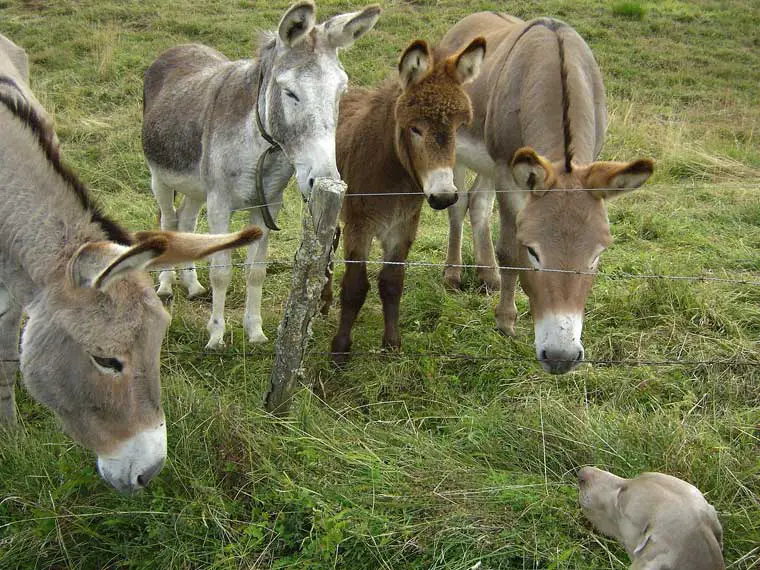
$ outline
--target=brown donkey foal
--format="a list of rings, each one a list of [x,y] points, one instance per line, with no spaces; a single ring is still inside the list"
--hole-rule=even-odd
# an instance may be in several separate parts
[[[403,264],[414,241],[424,198],[434,209],[443,210],[457,201],[457,190],[453,182],[457,127],[470,122],[472,115],[471,103],[462,86],[476,77],[485,53],[485,39],[478,37],[454,55],[443,57],[433,52],[423,40],[414,41],[403,53],[398,66],[399,80],[389,80],[373,90],[352,89],[342,98],[336,139],[338,167],[342,178],[349,185],[342,211],[345,259],[355,263],[348,263],[341,285],[341,312],[339,329],[332,342],[332,361],[341,366],[347,359],[351,344],[350,332],[370,288],[365,263],[375,236],[381,240],[385,264],[379,275],[379,293],[382,301],[385,324],[383,346],[394,348],[401,346],[398,324],[405,269]],[[326,285],[326,299],[331,298],[331,283],[329,279]]]

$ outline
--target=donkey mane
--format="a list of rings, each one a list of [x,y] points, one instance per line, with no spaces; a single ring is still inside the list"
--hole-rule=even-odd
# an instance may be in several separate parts
[[[573,153],[571,127],[569,115],[569,106],[570,104],[568,90],[568,72],[565,59],[564,41],[561,35],[554,29],[557,39],[559,53],[561,86],[562,90],[562,115],[564,148],[565,170],[568,174],[572,172],[572,163]]]
[[[44,124],[36,110],[26,102],[13,98],[6,92],[0,92],[0,100],[36,137],[39,145],[53,169],[62,179],[77,198],[84,209],[90,213],[92,221],[99,225],[110,241],[125,245],[133,245],[133,240],[129,233],[122,228],[115,222],[102,213],[100,209],[92,200],[85,185],[78,178],[71,168],[61,162],[59,150],[53,143],[53,133]],[[10,84],[17,88],[15,82],[0,77],[0,82]]]
[[[562,94],[562,115],[564,147],[565,170],[569,174],[572,170],[572,160],[574,152],[573,150],[571,126],[569,116],[569,105],[568,74],[565,57],[564,41],[559,30],[567,25],[565,23],[549,18],[542,18],[533,21],[521,31],[519,35],[512,44],[503,62],[499,75],[503,74],[504,69],[511,54],[513,49],[522,37],[533,28],[537,26],[543,26],[555,33],[557,38],[560,64],[560,75]],[[503,14],[493,12],[497,15],[505,19]]]

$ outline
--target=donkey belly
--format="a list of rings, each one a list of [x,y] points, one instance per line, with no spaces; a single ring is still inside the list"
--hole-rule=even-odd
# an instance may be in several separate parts
[[[205,186],[198,175],[197,168],[186,171],[182,171],[178,172],[172,169],[162,167],[149,160],[148,163],[152,177],[159,180],[161,184],[166,186],[175,192],[205,201],[206,197],[206,193]]]

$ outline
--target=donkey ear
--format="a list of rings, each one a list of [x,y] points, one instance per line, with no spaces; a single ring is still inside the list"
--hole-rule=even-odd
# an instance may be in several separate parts
[[[584,188],[595,189],[592,194],[599,199],[612,199],[637,188],[647,181],[654,171],[654,162],[650,159],[639,159],[632,162],[595,162],[590,165],[584,181]]]
[[[316,19],[315,14],[315,5],[310,1],[306,0],[293,5],[283,16],[279,24],[278,33],[281,40],[288,47],[293,47],[306,37],[314,27]]]
[[[352,43],[372,29],[377,21],[382,11],[379,5],[371,5],[358,12],[354,12],[335,16],[331,18],[324,23],[324,28],[327,33],[328,44],[337,49],[348,47]]]
[[[486,52],[486,40],[482,37],[477,37],[463,50],[457,55],[450,57],[447,61],[447,68],[452,76],[461,84],[465,84],[471,82],[479,75],[482,62]]]
[[[161,240],[165,242],[166,246],[162,254],[151,259],[145,267],[164,266],[203,258],[219,251],[240,247],[259,239],[262,235],[261,229],[256,226],[250,226],[236,233],[224,234],[202,234],[156,231],[137,232],[133,235],[138,244],[149,243],[154,240]]]
[[[529,147],[524,147],[517,150],[512,159],[511,167],[514,180],[521,189],[538,193],[552,187],[556,179],[553,167],[546,159],[537,154],[535,150]]]
[[[155,237],[131,247],[127,247],[110,242],[90,242],[80,247],[68,264],[67,271],[70,282],[76,287],[95,288],[104,290],[133,270],[146,268],[155,259],[163,254],[168,246],[167,240],[160,237]]]
[[[400,59],[398,67],[400,82],[403,88],[418,83],[428,75],[433,66],[433,57],[430,49],[427,43],[423,40],[416,40],[407,47]]]

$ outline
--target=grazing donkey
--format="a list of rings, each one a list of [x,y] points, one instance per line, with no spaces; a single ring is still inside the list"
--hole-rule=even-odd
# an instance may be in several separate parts
[[[342,210],[345,259],[353,261],[367,261],[373,237],[379,237],[386,262],[404,262],[414,241],[424,197],[437,211],[446,208],[457,201],[457,190],[453,182],[456,129],[471,120],[472,110],[463,85],[477,77],[485,51],[484,38],[476,38],[456,54],[446,57],[433,53],[424,41],[415,41],[403,53],[398,66],[399,78],[391,80],[372,90],[352,89],[342,99],[336,140],[339,171],[349,186]],[[365,263],[348,263],[342,280],[340,325],[332,344],[333,361],[340,366],[347,360],[352,326],[365,300],[369,286]],[[379,291],[383,306],[385,326],[383,346],[400,347],[399,308],[404,278],[404,264],[385,264],[379,275]],[[389,194],[377,196],[351,196],[368,193]],[[327,289],[332,288],[328,277]]]
[[[647,158],[629,162],[595,162],[603,143],[607,120],[604,90],[600,71],[588,46],[568,24],[544,17],[526,23],[512,17],[494,13],[478,13],[467,17],[454,26],[442,40],[442,48],[451,54],[475,36],[484,36],[490,47],[479,78],[468,86],[474,114],[472,123],[457,134],[458,179],[464,180],[464,165],[479,174],[469,203],[478,205],[471,213],[479,265],[495,265],[488,222],[495,189],[498,196],[500,227],[498,257],[500,266],[568,270],[575,273],[520,271],[519,276],[534,318],[536,354],[544,369],[554,374],[566,373],[584,359],[581,337],[584,307],[602,251],[612,243],[605,202],[642,185],[653,173],[653,162]],[[501,298],[496,313],[498,328],[512,337],[517,314],[514,299],[517,271],[501,268]],[[451,211],[449,264],[461,264],[461,226],[467,203]],[[448,267],[444,276],[448,284],[457,287],[460,280],[460,268]],[[498,282],[494,271],[480,275],[490,283]]]
[[[207,202],[209,228],[213,232],[226,232],[233,209],[251,208],[251,222],[267,226],[261,239],[249,249],[247,260],[249,264],[244,328],[251,343],[268,341],[262,330],[261,303],[269,229],[277,229],[274,221],[280,209],[282,193],[294,171],[302,195],[307,199],[316,177],[338,177],[335,156],[335,133],[339,99],[347,84],[347,77],[337,57],[339,49],[350,45],[374,26],[381,9],[373,5],[359,12],[335,16],[315,26],[315,6],[309,2],[299,2],[283,15],[277,34],[264,33],[256,59],[231,62],[216,50],[200,45],[182,45],[164,52],[145,73],[143,147],[152,176],[152,189],[161,210],[161,228],[193,231],[201,204]],[[213,256],[210,277],[212,292],[212,313],[207,325],[210,337],[206,348],[224,347],[224,310],[226,294],[231,278],[230,253],[222,252]],[[191,263],[179,271],[190,298],[204,293]],[[159,297],[171,297],[173,273],[168,271],[160,275]],[[179,209],[174,208],[174,192],[185,194]]]
[[[25,386],[36,400],[52,409],[71,438],[98,454],[98,471],[110,485],[125,492],[143,488],[162,468],[166,455],[166,423],[160,400],[159,355],[163,337],[170,318],[152,287],[152,281],[142,268],[197,259],[223,249],[247,244],[262,234],[257,227],[227,236],[202,236],[164,232],[128,233],[99,211],[74,173],[60,162],[54,136],[40,104],[30,97],[27,86],[8,73],[0,55],[0,277],[0,423],[15,425],[14,385],[19,363]],[[23,311],[28,315],[19,353],[19,330]]]

